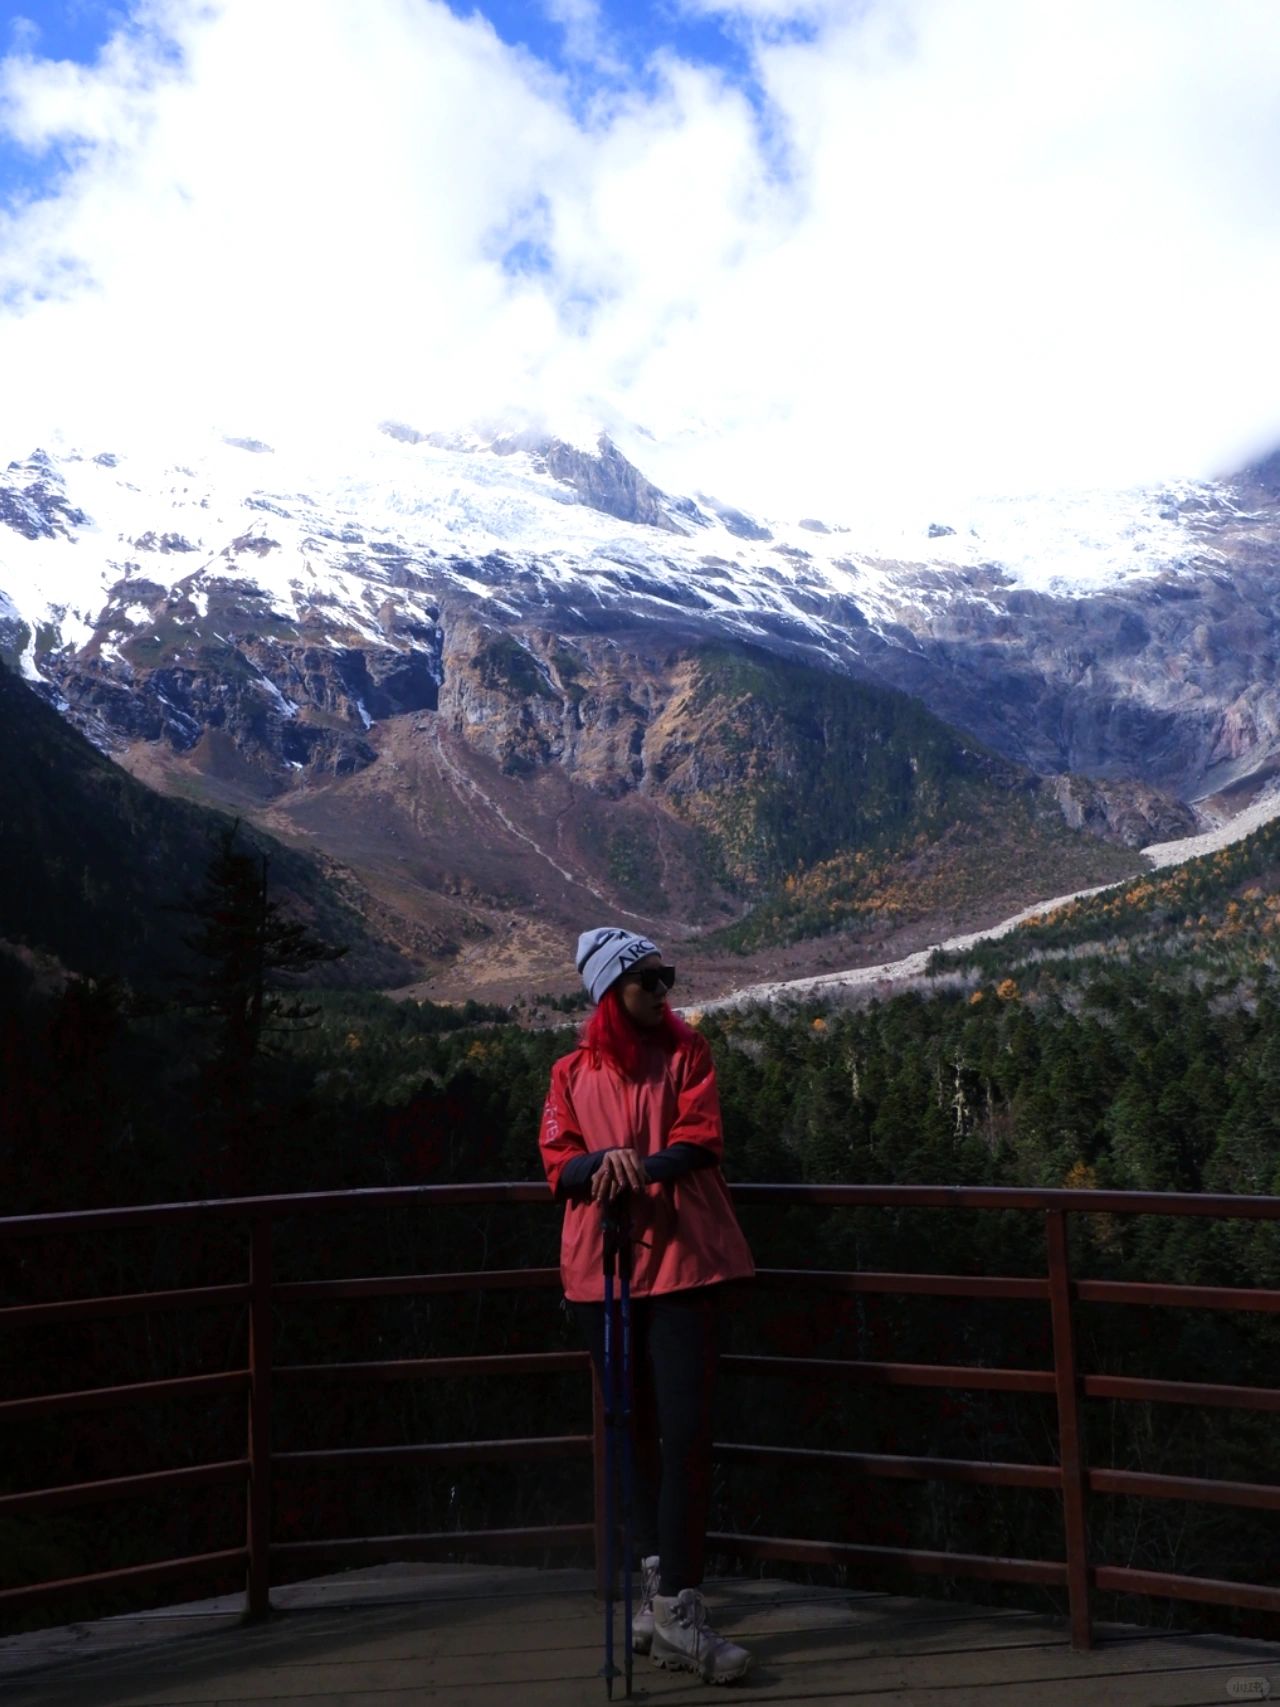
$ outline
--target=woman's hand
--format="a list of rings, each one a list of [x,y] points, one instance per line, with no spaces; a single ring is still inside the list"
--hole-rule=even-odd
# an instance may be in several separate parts
[[[593,1202],[608,1203],[628,1189],[643,1189],[647,1182],[642,1163],[633,1147],[607,1150],[604,1154],[604,1159],[592,1178],[591,1197]]]

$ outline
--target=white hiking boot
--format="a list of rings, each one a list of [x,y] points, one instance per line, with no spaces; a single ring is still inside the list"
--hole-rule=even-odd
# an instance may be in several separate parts
[[[653,1601],[653,1633],[650,1656],[655,1665],[668,1669],[693,1671],[705,1682],[726,1683],[742,1677],[750,1666],[750,1653],[719,1635],[706,1623],[706,1609],[702,1594],[697,1589],[684,1589],[676,1596],[655,1595]]]
[[[632,1648],[635,1653],[645,1654],[651,1650],[654,1626],[653,1600],[660,1584],[660,1569],[659,1556],[653,1555],[641,1560],[641,1597],[639,1605],[634,1611],[632,1623]]]

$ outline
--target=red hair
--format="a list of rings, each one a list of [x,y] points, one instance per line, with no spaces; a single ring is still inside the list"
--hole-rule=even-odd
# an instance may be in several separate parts
[[[626,1079],[636,1080],[644,1075],[645,1044],[656,1044],[669,1055],[695,1035],[685,1021],[669,1007],[663,1009],[661,1023],[652,1027],[641,1027],[632,1020],[624,1009],[615,984],[606,990],[580,1033],[580,1046],[592,1052],[597,1064],[603,1062],[612,1065]]]

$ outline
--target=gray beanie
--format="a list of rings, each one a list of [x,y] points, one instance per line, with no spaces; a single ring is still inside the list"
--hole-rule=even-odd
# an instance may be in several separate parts
[[[593,1001],[598,1002],[609,987],[634,964],[648,956],[659,952],[655,944],[646,938],[615,927],[599,927],[582,933],[578,942],[576,961],[577,968]]]

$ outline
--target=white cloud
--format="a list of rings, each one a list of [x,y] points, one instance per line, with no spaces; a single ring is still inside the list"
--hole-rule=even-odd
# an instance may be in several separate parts
[[[999,0],[710,5],[751,41],[762,101],[669,54],[630,87],[613,75],[587,108],[555,73],[432,0],[147,0],[92,69],[44,62],[26,44],[0,66],[0,123],[27,148],[59,147],[69,164],[58,193],[0,220],[0,453],[26,450],[50,420],[114,437],[212,419],[232,432],[332,432],[395,415],[427,427],[512,411],[607,424],[658,478],[748,504],[837,516],[904,489],[934,493],[1142,479],[1222,468],[1280,436],[1280,355],[1268,330],[1280,288],[1280,10],[1265,0],[1078,0],[1070,9]],[[547,0],[580,57],[606,51],[591,0]]]
[[[607,45],[608,32],[601,14],[599,0],[543,0],[543,8],[547,16],[564,31],[565,52],[570,59],[594,62],[616,73],[623,68]]]
[[[10,49],[15,52],[28,52],[34,50],[42,33],[35,21],[21,14],[15,14],[9,19]]]

